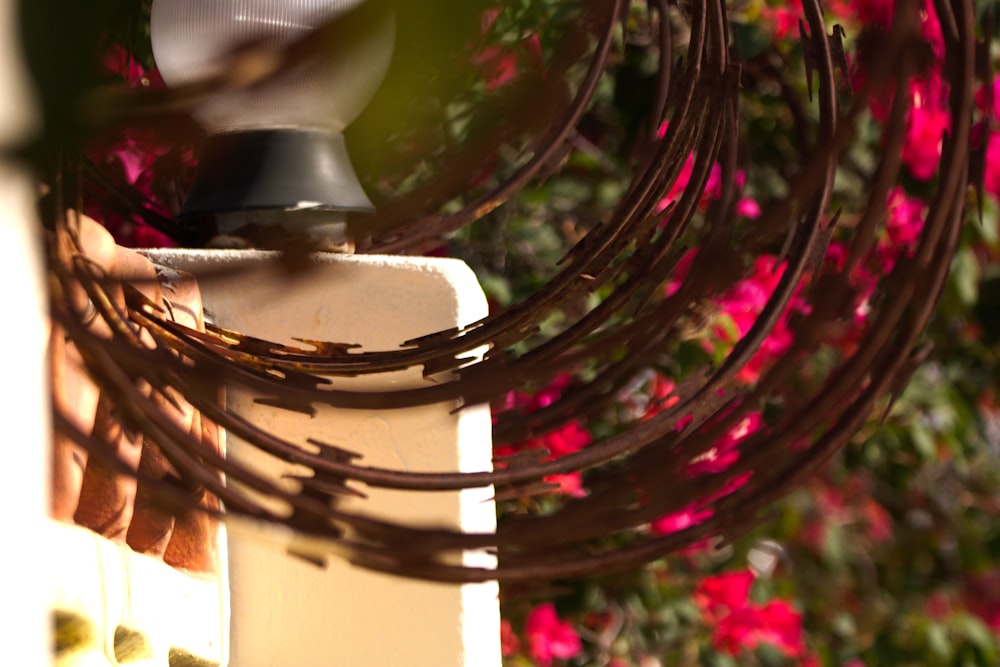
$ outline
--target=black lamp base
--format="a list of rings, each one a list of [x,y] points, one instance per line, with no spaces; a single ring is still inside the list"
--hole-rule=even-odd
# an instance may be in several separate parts
[[[244,212],[253,217],[256,224],[280,225],[290,232],[308,233],[308,228],[344,220],[346,212],[371,213],[374,207],[362,188],[351,164],[342,134],[323,131],[282,129],[225,133],[210,136],[201,153],[192,188],[178,216],[197,235],[202,237],[228,233],[234,225],[239,227],[239,213]],[[195,229],[207,225],[215,229]]]

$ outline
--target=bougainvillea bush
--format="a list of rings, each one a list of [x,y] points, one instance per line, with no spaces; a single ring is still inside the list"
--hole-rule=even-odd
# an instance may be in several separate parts
[[[868,425],[822,473],[786,499],[751,533],[734,542],[710,540],[637,571],[539,587],[503,589],[502,647],[507,666],[830,665],[1000,665],[1000,366],[1000,133],[1000,78],[977,92],[975,141],[985,157],[982,193],[969,192],[969,219],[939,311],[920,348],[927,358],[905,391],[886,398]],[[653,13],[636,1],[619,34],[617,65],[606,74],[573,149],[547,180],[526,186],[511,203],[461,231],[437,252],[462,257],[475,269],[490,299],[500,307],[515,303],[545,281],[562,255],[626,188],[631,156],[621,147],[633,145],[652,81],[640,48]],[[674,389],[700,358],[723,360],[754,322],[785,270],[779,248],[757,255],[749,273],[704,307],[671,362],[639,376],[613,400],[552,431],[517,440],[497,439],[498,458],[537,450],[545,458],[561,457],[675,404]],[[951,126],[941,73],[943,46],[933,2],[918,0],[926,63],[909,84],[902,175],[885,200],[882,232],[868,256],[853,264],[855,326],[828,331],[823,348],[830,357],[851,354],[870,308],[866,296],[899,259],[914,250],[938,168],[942,138]],[[733,46],[745,64],[740,114],[752,167],[738,173],[738,216],[750,227],[768,199],[780,194],[795,129],[787,107],[758,71],[779,66],[805,89],[806,69],[799,39],[801,9],[796,2],[749,0],[729,3]],[[550,35],[566,18],[557,10],[571,2],[541,0],[483,6],[480,34],[469,38],[469,65],[479,76],[472,93],[496,97],[525,77],[540,76]],[[170,215],[195,158],[189,148],[132,130],[97,140],[90,150],[107,171],[145,196],[148,208]],[[843,87],[860,89],[867,77],[863,46],[889,28],[894,12],[894,0],[836,0],[826,4],[827,19],[847,33]],[[875,94],[834,192],[838,225],[850,225],[861,209],[860,190],[878,156],[891,99]],[[740,459],[739,442],[767,427],[767,414],[750,412],[683,471],[690,476],[717,475]],[[753,385],[762,371],[792,348],[791,321],[809,309],[804,299],[794,297],[771,334],[734,381]],[[539,512],[587,491],[580,473],[551,478],[547,495],[501,503],[501,513]],[[513,392],[493,408],[531,413],[550,404],[579,379],[567,373],[547,385]],[[146,59],[113,46],[104,63],[109,74],[138,86],[162,86]],[[127,245],[164,244],[168,241],[116,209],[89,208]],[[710,518],[708,498],[651,522],[647,530],[668,535]],[[834,230],[819,272],[843,272],[849,258]],[[688,183],[696,156],[690,156],[660,205],[664,220]],[[666,297],[678,289],[698,251],[693,247],[664,286]],[[722,169],[716,164],[702,196],[703,207],[720,196]],[[363,154],[360,170],[375,198],[389,177],[365,174]],[[480,181],[486,184],[505,168],[501,159],[483,166]],[[808,361],[822,376],[823,354]],[[993,21],[990,7],[982,7],[982,21]]]
[[[1000,140],[992,131],[1000,111],[1000,98],[984,88],[977,95],[976,137],[986,154],[982,217],[977,212],[980,200],[970,192],[969,221],[938,316],[924,338],[928,359],[903,394],[888,398],[850,447],[809,484],[774,508],[773,518],[737,542],[711,541],[638,571],[589,581],[557,582],[544,594],[515,588],[504,593],[503,649],[508,666],[595,665],[649,667],[675,665],[992,665],[1000,663],[1000,524],[995,517],[1000,505],[998,381],[995,273],[1000,272],[997,211]],[[474,227],[455,249],[478,270],[490,295],[502,305],[516,300],[539,282],[537,276],[573,242],[581,208],[596,217],[618,186],[608,134],[629,134],[643,69],[625,56],[592,113],[614,127],[597,128],[573,157],[575,167],[524,193],[506,215],[503,233],[488,226]],[[932,2],[919,12],[929,64],[910,82],[901,178],[885,200],[883,232],[870,256],[850,275],[861,296],[855,305],[855,324],[862,329],[868,309],[865,296],[900,257],[912,251],[928,208],[924,196],[936,179],[943,135],[950,130],[946,88],[940,77],[942,42]],[[552,458],[584,448],[592,439],[671,406],[674,388],[684,377],[681,361],[638,378],[611,407],[525,441],[498,445],[500,455],[538,448]],[[737,175],[744,192],[736,210],[750,225],[774,190],[792,124],[772,93],[747,74],[741,103],[754,168]],[[723,358],[754,322],[785,269],[777,251],[758,255],[749,274],[711,303],[692,331],[689,349],[678,352]],[[735,47],[753,68],[766,61],[806,74],[799,42],[799,4],[756,1],[731,4]],[[891,0],[849,0],[826,4],[827,20],[845,27],[849,86],[862,86],[866,76],[862,34],[870,39],[889,27],[895,6]],[[838,174],[837,206],[844,224],[859,208],[851,186],[878,154],[890,99],[873,96],[853,156],[857,172]],[[723,472],[739,458],[738,442],[766,425],[766,415],[750,413],[686,470],[690,476]],[[754,384],[761,371],[792,347],[790,321],[808,306],[794,298],[772,333],[735,381]],[[502,87],[532,62],[524,35],[519,43],[490,57],[490,86]],[[566,375],[532,393],[511,395],[502,407],[533,411],[548,404],[575,380]],[[651,531],[669,534],[706,520],[712,510],[696,503],[650,524]],[[585,479],[553,479],[552,497],[507,506],[506,511],[543,511],[562,496],[585,493]],[[858,332],[848,326],[825,340],[831,354],[850,354]],[[691,155],[661,206],[664,216],[686,186],[695,156]],[[847,257],[835,233],[821,270],[842,271]],[[640,40],[645,8],[638,2],[623,40]],[[692,249],[666,286],[667,296],[680,285],[697,249]],[[499,239],[510,251],[499,261],[495,253],[468,251]],[[720,195],[718,164],[704,191],[703,204]]]

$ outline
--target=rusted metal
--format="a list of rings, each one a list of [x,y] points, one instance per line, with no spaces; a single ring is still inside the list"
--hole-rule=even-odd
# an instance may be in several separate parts
[[[771,53],[749,63],[736,62],[728,44],[726,6],[719,0],[699,0],[677,8],[659,0],[652,15],[660,67],[650,122],[629,187],[608,219],[595,226],[572,248],[548,283],[524,300],[460,331],[442,331],[385,351],[359,352],[344,343],[307,341],[295,348],[216,329],[196,333],[150,310],[132,293],[128,313],[114,308],[101,277],[71,255],[72,235],[62,225],[52,239],[53,315],[77,344],[91,373],[127,425],[155,443],[181,478],[203,487],[224,503],[227,512],[298,529],[362,566],[406,576],[442,581],[555,579],[636,566],[716,534],[730,538],[752,527],[769,505],[812,473],[859,430],[886,392],[895,391],[915,368],[910,356],[941,292],[962,225],[970,168],[980,180],[982,156],[969,150],[977,50],[972,0],[936,0],[947,54],[942,73],[950,88],[951,132],[944,139],[940,173],[918,245],[881,280],[859,343],[807,394],[797,380],[803,357],[818,349],[829,326],[842,326],[858,289],[845,277],[870,253],[883,218],[886,195],[898,177],[904,130],[906,80],[919,70],[917,3],[899,1],[892,26],[866,56],[871,65],[864,87],[842,96],[847,77],[840,28],[826,26],[818,0],[805,0],[801,29],[812,105],[800,98]],[[743,260],[766,246],[781,246],[784,273],[752,328],[718,367],[707,366],[678,385],[676,404],[576,453],[550,461],[538,454],[501,459],[495,471],[417,473],[368,465],[362,457],[319,443],[316,455],[218,406],[218,384],[236,385],[282,408],[310,412],[314,405],[390,409],[457,399],[469,404],[495,400],[522,386],[542,384],[569,368],[591,368],[591,381],[574,383],[552,404],[532,414],[513,410],[496,415],[497,439],[515,441],[559,426],[614,395],[686,338],[684,321],[743,275]],[[547,77],[563,77],[581,54],[581,39],[594,32],[587,70],[572,100],[554,111],[531,142],[535,155],[500,184],[446,216],[437,207],[462,185],[455,167],[496,148],[498,139],[475,142],[446,161],[441,183],[429,183],[375,225],[372,251],[419,252],[439,243],[441,236],[499,207],[562,153],[609,62],[618,18],[630,7],[626,0],[596,0],[586,4],[577,36],[568,40]],[[372,519],[336,504],[337,497],[377,487],[431,492],[494,485],[499,498],[522,498],[549,490],[546,476],[587,470],[587,496],[568,500],[545,516],[507,515],[495,534],[475,535]],[[800,162],[784,196],[768,203],[751,231],[737,229],[734,212],[741,138],[737,112],[743,75],[776,82],[795,119]],[[882,160],[874,172],[866,204],[853,228],[836,230],[851,241],[843,275],[830,275],[818,266],[839,218],[830,201],[837,166],[852,143],[870,92],[896,85]],[[298,494],[220,455],[177,427],[139,385],[178,391],[209,421],[284,461],[305,465],[315,472]],[[765,402],[783,406],[772,424],[740,443],[740,460],[722,474],[694,477],[684,474],[685,463],[710,450],[720,435]],[[450,370],[455,378],[426,388],[387,392],[330,391],[327,377],[376,373],[422,365],[427,374]],[[811,311],[791,321],[793,347],[750,387],[732,380],[761,347],[800,288]],[[711,496],[711,518],[670,535],[651,535],[648,522]],[[80,282],[115,335],[95,338],[62,297],[73,283]],[[547,317],[602,288],[608,296],[557,334],[538,342],[538,327]],[[701,248],[686,279],[669,298],[663,289],[683,253],[682,241]],[[695,156],[688,189],[665,213],[656,210],[690,153]],[[714,162],[722,164],[722,193],[695,226],[699,202]],[[467,549],[497,550],[501,559],[496,570],[466,567],[450,556]],[[290,517],[279,516],[220,480],[219,474],[292,507]],[[113,467],[101,444],[57,415],[56,428]],[[149,486],[167,508],[193,504],[178,488],[156,480]],[[149,114],[165,101],[129,100],[130,108]],[[170,100],[170,109],[206,93],[199,87]],[[486,359],[466,366],[466,352],[487,345]],[[673,47],[682,28],[687,49],[679,67]],[[156,346],[139,345],[134,327],[146,329]],[[650,138],[667,121],[663,138]]]

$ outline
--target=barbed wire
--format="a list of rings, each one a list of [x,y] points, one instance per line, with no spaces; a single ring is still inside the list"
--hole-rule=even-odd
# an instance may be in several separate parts
[[[840,29],[827,27],[819,0],[804,0],[801,35],[811,102],[800,98],[787,70],[739,62],[732,47],[726,5],[718,0],[700,0],[679,6],[660,0],[648,4],[658,69],[651,117],[663,136],[647,136],[627,188],[614,209],[571,248],[550,280],[525,299],[467,327],[400,342],[399,349],[359,352],[337,341],[296,348],[224,330],[193,331],[152,310],[137,291],[128,292],[129,309],[97,308],[116,335],[95,337],[61,296],[79,281],[95,304],[108,304],[107,286],[85,263],[73,262],[73,228],[62,218],[52,239],[53,315],[80,349],[87,368],[124,423],[155,443],[185,484],[202,487],[221,501],[227,515],[298,530],[300,547],[314,554],[339,554],[366,568],[436,581],[525,580],[584,576],[642,564],[717,534],[731,540],[761,520],[767,507],[820,467],[860,429],[884,396],[900,391],[925,352],[915,348],[941,291],[965,216],[966,194],[977,156],[970,147],[974,84],[989,73],[977,72],[974,6],[967,0],[933,2],[942,27],[951,129],[944,137],[938,179],[913,253],[899,258],[867,299],[869,312],[853,351],[837,358],[821,381],[799,382],[804,359],[822,349],[831,332],[851,321],[862,290],[850,277],[875,245],[888,194],[901,169],[907,82],[921,70],[923,55],[916,2],[898,2],[892,25],[877,43],[866,46],[867,79],[851,92]],[[590,370],[550,405],[532,413],[514,409],[495,415],[497,440],[518,441],[549,430],[612,398],[686,338],[691,316],[743,276],[745,261],[765,247],[779,247],[784,270],[754,323],[721,363],[707,363],[677,385],[676,402],[575,453],[551,460],[520,456],[496,461],[495,470],[419,472],[373,466],[338,447],[312,440],[313,450],[262,429],[218,403],[219,386],[238,387],[281,408],[309,413],[316,406],[385,410],[451,401],[460,406],[494,401],[523,386],[541,386],[569,368]],[[436,207],[463,189],[455,167],[484,159],[501,141],[473,141],[441,164],[441,183],[432,179],[388,205],[372,224],[371,252],[420,252],[439,245],[443,236],[492,212],[564,155],[609,63],[628,0],[591,0],[581,9],[576,30],[567,35],[540,80],[526,79],[521,94],[544,96],[551,81],[565,77],[582,56],[587,60],[575,93],[565,104],[555,104],[531,142],[531,157],[488,191],[447,215]],[[349,489],[368,487],[430,492],[492,486],[500,498],[530,496],[547,487],[546,477],[588,470],[586,496],[568,499],[543,516],[511,514],[493,534],[471,534],[372,517],[338,502]],[[750,231],[738,223],[741,79],[746,75],[777,84],[798,125],[800,165],[783,196],[766,203]],[[830,202],[839,163],[857,139],[857,127],[873,93],[895,87],[881,155],[854,226],[840,225]],[[154,395],[170,387],[209,420],[264,453],[313,470],[297,492],[207,448],[165,416]],[[691,476],[686,466],[709,453],[722,435],[766,403],[772,410],[768,425],[740,443],[740,460],[716,475]],[[394,391],[329,389],[327,377],[382,373],[418,366],[439,380],[430,386]],[[796,294],[807,304],[789,322],[793,343],[753,384],[733,382],[786,314]],[[176,93],[133,96],[107,119],[184,107],[229,80],[222,78]],[[697,503],[711,514],[699,523],[664,536],[648,531],[649,522]],[[555,335],[539,335],[547,317],[597,293],[603,297]],[[155,496],[168,508],[198,505],[176,483],[149,481]],[[104,445],[57,415],[56,428],[95,455],[111,462]],[[825,269],[822,262],[834,233],[846,241],[847,257],[840,271]],[[473,549],[500,555],[496,569],[461,565],[456,556]],[[279,65],[320,48],[326,27],[287,50]],[[658,206],[694,155],[687,188],[664,212]],[[698,214],[715,163],[720,163],[721,194]],[[675,292],[664,291],[689,247],[698,250]],[[156,345],[136,344],[131,327],[148,330]],[[292,512],[277,513],[258,496],[281,500]],[[485,358],[469,364],[469,353],[486,345]],[[71,190],[65,183],[58,191],[62,211]],[[257,76],[279,76],[279,66]]]

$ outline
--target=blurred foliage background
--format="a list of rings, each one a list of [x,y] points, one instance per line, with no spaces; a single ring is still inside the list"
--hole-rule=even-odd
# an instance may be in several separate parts
[[[550,664],[651,667],[674,665],[986,666],[1000,664],[1000,368],[1000,147],[990,134],[998,119],[992,82],[979,92],[977,114],[986,159],[985,192],[969,191],[968,221],[937,316],[923,338],[928,358],[903,393],[887,398],[864,430],[811,482],[782,501],[757,529],[732,543],[715,540],[640,570],[593,580],[556,582],[544,590],[509,587],[503,595],[505,661],[512,667]],[[441,211],[455,210],[507,177],[531,155],[531,117],[544,111],[526,93],[542,80],[551,104],[565,103],[579,84],[584,66],[570,62],[562,79],[545,79],[560,46],[573,45],[582,60],[595,41],[583,3],[568,0],[446,1],[402,4],[400,45],[385,88],[347,135],[359,173],[376,203],[401,196],[426,182],[457,148],[479,140],[496,145],[488,161],[474,165],[472,183],[455,198],[441,202]],[[566,155],[504,205],[446,239],[434,253],[462,258],[473,267],[495,308],[517,303],[548,280],[569,248],[614,209],[644,146],[660,130],[650,114],[656,63],[655,21],[674,24],[679,58],[684,51],[683,1],[662,17],[638,0],[622,20],[609,67]],[[801,6],[777,0],[730,1],[732,50],[744,61],[740,113],[744,139],[743,226],[752,231],[754,208],[784,193],[799,164],[803,130],[817,113],[808,99],[798,24]],[[735,325],[717,305],[690,322],[691,336],[612,402],[589,411],[544,443],[570,450],[618,431],[655,408],[705,355],[725,355]],[[103,139],[101,163],[168,211],[176,206],[176,183],[190,166],[149,136],[124,132]],[[860,125],[859,139],[838,172],[833,205],[846,226],[864,204],[862,197],[880,153],[881,122],[875,109]],[[145,4],[124,1],[123,20],[101,38],[102,48],[123,47],[129,58],[104,65],[134,85],[152,85]],[[892,0],[839,0],[826,6],[828,23],[844,26],[850,70],[857,74],[857,49],[865,29],[892,12]],[[914,157],[899,184],[900,192],[916,201],[935,180],[934,167]],[[150,243],[139,221],[92,209],[125,244]],[[578,487],[567,480],[551,497],[506,503],[504,513],[541,511]],[[540,405],[561,386],[532,387],[507,399],[509,405]],[[888,205],[884,247],[905,253],[907,242],[892,225],[893,205]],[[993,3],[979,3],[983,26],[993,25]],[[933,47],[933,12],[923,3],[925,28]],[[136,155],[149,157],[137,175],[124,167]],[[557,315],[544,325],[550,333],[566,324]],[[774,255],[780,249],[761,241],[760,253]],[[988,56],[996,64],[999,49],[992,43]]]
[[[511,590],[502,607],[510,634],[504,639],[510,666],[557,664],[651,667],[677,665],[986,666],[1000,663],[1000,413],[998,351],[1000,249],[997,192],[987,185],[980,219],[976,194],[969,191],[968,221],[938,313],[923,339],[930,356],[901,395],[885,399],[882,409],[818,477],[775,507],[773,519],[734,543],[715,544],[655,563],[641,571],[584,582],[557,582],[549,593],[560,620],[539,621],[543,598],[522,590]],[[512,203],[458,233],[445,252],[469,261],[497,306],[515,303],[545,282],[568,247],[609,212],[627,185],[636,137],[648,131],[654,53],[649,47],[649,11],[636,2],[616,50],[615,65],[605,76],[572,151],[551,177],[523,189]],[[740,112],[749,163],[744,194],[762,202],[781,193],[798,166],[796,126],[787,102],[771,82],[754,75],[778,64],[804,101],[806,75],[798,39],[798,3],[729,2],[734,47],[746,61]],[[860,140],[838,173],[834,205],[848,217],[857,209],[879,152],[880,123],[869,115],[861,125]],[[580,421],[595,437],[609,434],[656,398],[650,381],[597,414],[580,415]],[[557,24],[553,8],[529,32],[509,33],[502,39],[518,68],[512,79],[532,65],[521,45],[536,34],[542,46],[550,42],[546,29]],[[853,58],[868,2],[829,3],[827,19],[847,29],[847,51]],[[724,605],[729,613],[712,613],[711,596],[740,595],[746,572],[753,576],[748,598]],[[933,179],[906,173],[900,186],[917,198]],[[660,370],[678,381],[684,370],[683,355],[703,352],[683,349]],[[501,16],[511,20],[532,7],[567,3],[524,2],[506,5]],[[987,180],[1000,166],[987,156]],[[581,637],[579,647],[568,639],[570,631]],[[497,164],[499,173],[517,163]],[[815,111],[803,101],[801,114]]]

